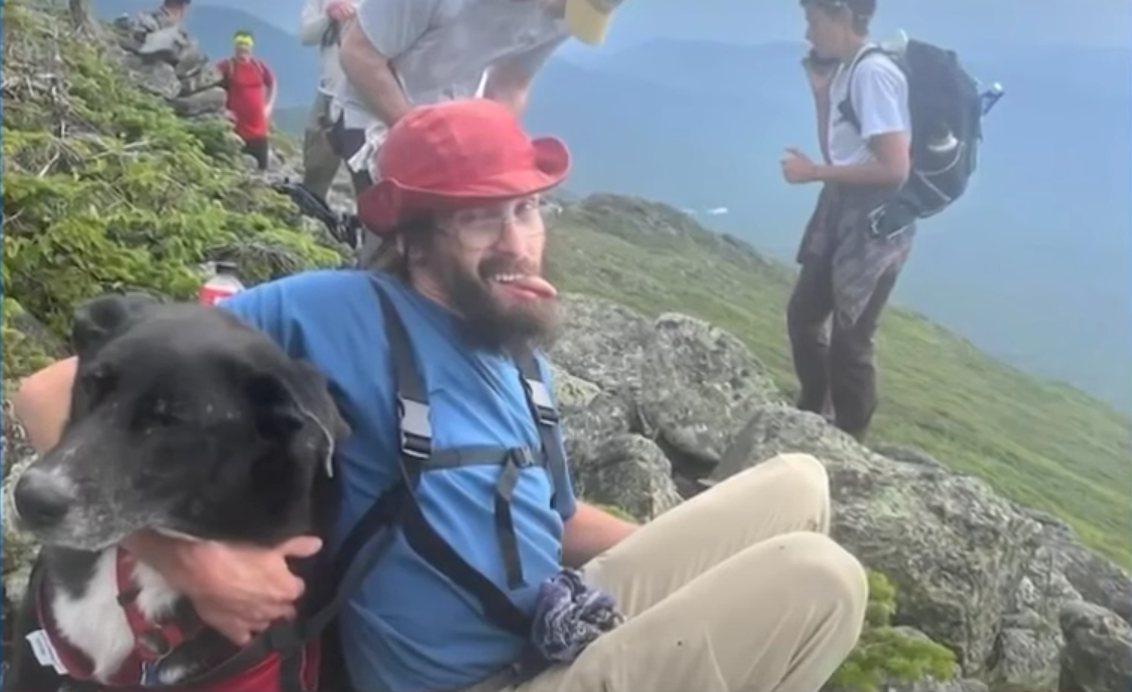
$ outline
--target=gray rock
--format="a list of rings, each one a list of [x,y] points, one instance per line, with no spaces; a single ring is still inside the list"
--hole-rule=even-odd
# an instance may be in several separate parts
[[[198,42],[183,30],[179,24],[163,11],[137,13],[118,18],[112,25],[117,46],[123,54],[119,59],[141,88],[165,98],[180,116],[189,117],[211,114],[223,114],[226,100],[223,90],[219,86],[222,77],[201,50]]]
[[[226,93],[221,87],[215,87],[186,96],[179,96],[170,103],[177,114],[186,117],[191,117],[207,115],[223,112],[227,97]]]
[[[123,61],[124,66],[133,77],[136,84],[146,91],[166,99],[171,99],[179,95],[182,87],[174,66],[162,61],[153,61],[136,54],[128,54]]]
[[[655,517],[680,503],[681,499],[672,479],[671,464],[659,447],[651,441],[638,435],[627,434],[609,438],[596,449],[592,467],[586,473],[582,495],[588,500],[617,507],[639,520],[644,521]]]
[[[1035,549],[1039,526],[976,479],[952,475],[942,469],[900,463],[875,454],[828,424],[819,416],[783,406],[765,406],[756,413],[712,478],[719,480],[785,451],[809,452],[828,464],[834,501],[833,535],[871,568],[883,571],[896,584],[900,597],[898,621],[915,624],[934,639],[956,652],[966,675],[985,674],[1002,618],[1010,609],[1009,597],[1022,572],[1022,567]]]
[[[1062,659],[1063,668],[1062,689],[1084,692],[1128,692],[1132,687],[1132,629],[1127,622],[1111,611],[1095,604],[1077,602],[1069,605],[1061,612],[1060,623],[1066,643]]]
[[[550,353],[557,366],[606,390],[629,396],[635,401],[640,428],[633,430],[655,440],[677,466],[711,467],[718,463],[730,440],[758,407],[779,397],[761,363],[733,336],[701,321],[678,315],[665,315],[652,322],[622,306],[596,298],[569,295],[562,298],[563,334]]]

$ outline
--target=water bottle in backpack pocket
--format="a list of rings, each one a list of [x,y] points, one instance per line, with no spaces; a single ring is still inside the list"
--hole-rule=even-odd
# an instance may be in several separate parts
[[[902,71],[908,80],[908,103],[912,129],[911,150],[911,170],[907,181],[888,202],[870,213],[870,231],[877,237],[890,238],[902,232],[917,220],[934,216],[952,204],[964,194],[977,167],[979,148],[982,141],[982,118],[1005,92],[997,83],[988,91],[982,91],[978,81],[963,68],[955,52],[926,42],[908,38],[902,31],[897,41],[865,49],[850,67],[852,71],[863,58],[875,53],[886,54]],[[854,125],[858,124],[851,101],[848,97],[839,107]]]

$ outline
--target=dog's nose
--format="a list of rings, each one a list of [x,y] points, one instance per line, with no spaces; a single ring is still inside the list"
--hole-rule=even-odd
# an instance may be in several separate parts
[[[72,503],[76,498],[73,487],[66,479],[36,468],[30,467],[22,474],[16,485],[13,498],[20,520],[30,529],[49,527],[63,519]]]

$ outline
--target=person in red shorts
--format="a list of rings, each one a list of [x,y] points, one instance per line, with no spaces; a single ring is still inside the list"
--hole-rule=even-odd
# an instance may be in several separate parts
[[[243,151],[255,159],[260,170],[267,170],[269,151],[268,138],[269,124],[276,94],[276,83],[273,73],[263,61],[253,56],[254,37],[250,31],[242,30],[236,32],[233,38],[233,55],[218,62],[217,66],[222,76],[221,84],[227,92],[226,107],[236,133],[245,143]]]

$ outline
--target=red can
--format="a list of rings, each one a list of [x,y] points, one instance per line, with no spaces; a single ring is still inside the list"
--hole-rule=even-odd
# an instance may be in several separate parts
[[[237,266],[230,262],[215,262],[215,274],[201,286],[198,292],[198,302],[207,305],[214,305],[217,301],[243,291],[245,287],[237,276]]]

